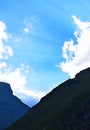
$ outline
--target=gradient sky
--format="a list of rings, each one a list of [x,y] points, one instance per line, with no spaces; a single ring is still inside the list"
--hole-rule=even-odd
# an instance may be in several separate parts
[[[90,66],[90,20],[90,0],[77,0],[79,1],[63,0],[0,0],[0,81],[4,81],[10,83],[14,93],[17,96],[24,102],[29,105],[36,103],[42,97],[51,90],[55,87],[69,78],[73,78],[77,72]]]

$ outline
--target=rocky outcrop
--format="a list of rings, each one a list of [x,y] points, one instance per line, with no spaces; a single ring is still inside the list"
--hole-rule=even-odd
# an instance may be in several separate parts
[[[0,130],[2,130],[8,127],[9,126],[22,116],[28,111],[29,107],[23,103],[22,103],[20,99],[19,99],[15,96],[13,95],[13,91],[11,89],[10,85],[8,83],[0,82]]]

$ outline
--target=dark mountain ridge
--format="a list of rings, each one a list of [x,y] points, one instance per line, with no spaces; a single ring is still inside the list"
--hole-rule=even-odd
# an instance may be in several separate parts
[[[8,83],[0,82],[0,130],[2,130],[8,127],[9,126],[22,116],[28,111],[29,107],[23,103],[22,103],[20,99],[19,99],[15,96],[13,95],[13,91],[11,89],[10,85]]]
[[[74,79],[69,79],[63,83],[58,86],[49,93],[44,97],[41,100],[38,104],[33,107],[19,120],[6,130],[90,130],[90,68],[87,68],[76,75]]]

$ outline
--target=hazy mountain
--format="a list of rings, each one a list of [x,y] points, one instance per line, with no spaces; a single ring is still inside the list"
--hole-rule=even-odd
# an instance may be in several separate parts
[[[41,99],[41,101],[27,112],[24,116],[9,128],[7,129],[10,130],[90,130],[90,68],[88,68],[78,73],[74,79],[69,79],[51,91],[51,92]]]
[[[14,96],[9,84],[8,83],[0,82],[0,130],[4,129],[9,126],[22,116],[28,111],[29,107],[23,103],[15,96]]]

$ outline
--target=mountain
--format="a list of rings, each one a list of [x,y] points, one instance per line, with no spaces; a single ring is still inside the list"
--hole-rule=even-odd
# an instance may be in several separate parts
[[[63,83],[58,86],[49,93],[44,97],[41,100],[38,104],[33,107],[19,120],[6,130],[90,130],[90,68],[87,68],[76,75],[75,78],[71,79],[69,79]]]
[[[11,89],[10,85],[8,83],[0,82],[0,130],[2,130],[8,127],[18,119],[22,116],[28,111],[29,107],[20,101],[17,97],[13,95],[13,91]]]

